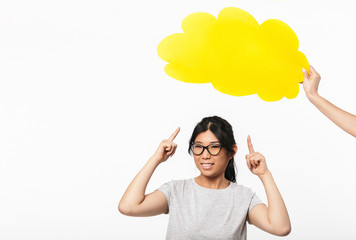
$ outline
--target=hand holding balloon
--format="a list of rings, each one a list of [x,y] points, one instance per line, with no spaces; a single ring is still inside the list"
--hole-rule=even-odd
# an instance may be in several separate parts
[[[338,126],[348,133],[355,137],[356,137],[356,115],[350,113],[336,106],[330,102],[326,99],[319,95],[318,91],[318,87],[321,79],[320,74],[310,65],[310,76],[304,68],[303,70],[304,77],[303,86],[304,90],[308,98],[312,104],[318,108],[321,112]]]
[[[310,99],[310,97],[318,95],[318,88],[321,78],[320,74],[311,66],[310,67],[310,74],[303,68],[304,79],[303,83],[303,87],[307,97]]]

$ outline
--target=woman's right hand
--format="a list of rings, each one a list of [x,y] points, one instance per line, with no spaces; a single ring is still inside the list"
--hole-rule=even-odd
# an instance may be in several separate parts
[[[153,173],[158,165],[166,160],[175,153],[177,146],[173,141],[179,132],[181,128],[177,128],[177,129],[167,140],[163,140],[160,144],[156,151],[141,170],[135,177],[130,184],[124,194],[120,202],[118,207],[120,212],[125,215],[132,216],[152,216],[168,212],[168,203],[166,198],[164,194],[159,191],[155,191],[149,194],[145,194],[146,188],[149,181]]]
[[[167,160],[168,158],[173,156],[176,150],[177,146],[173,141],[178,134],[180,130],[179,126],[174,133],[167,139],[162,141],[154,154],[151,158],[159,162],[157,163],[161,163]]]

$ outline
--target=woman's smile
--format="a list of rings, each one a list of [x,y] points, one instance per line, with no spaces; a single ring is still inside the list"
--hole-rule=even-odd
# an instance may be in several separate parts
[[[214,164],[215,163],[201,163],[202,167],[204,170],[208,170],[212,168]]]

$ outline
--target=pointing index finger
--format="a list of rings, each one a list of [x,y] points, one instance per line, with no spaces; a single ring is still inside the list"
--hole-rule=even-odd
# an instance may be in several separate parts
[[[247,138],[248,148],[250,153],[254,153],[255,151],[252,144],[250,135],[249,134]]]
[[[173,141],[178,134],[180,130],[180,127],[178,127],[175,131],[168,139],[169,141]]]

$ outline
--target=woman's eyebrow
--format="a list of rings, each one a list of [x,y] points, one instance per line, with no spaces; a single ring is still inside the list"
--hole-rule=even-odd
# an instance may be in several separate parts
[[[208,142],[211,143],[221,143],[218,141],[210,141],[212,142]],[[196,143],[202,144],[201,143],[203,142],[197,141],[193,142]]]

